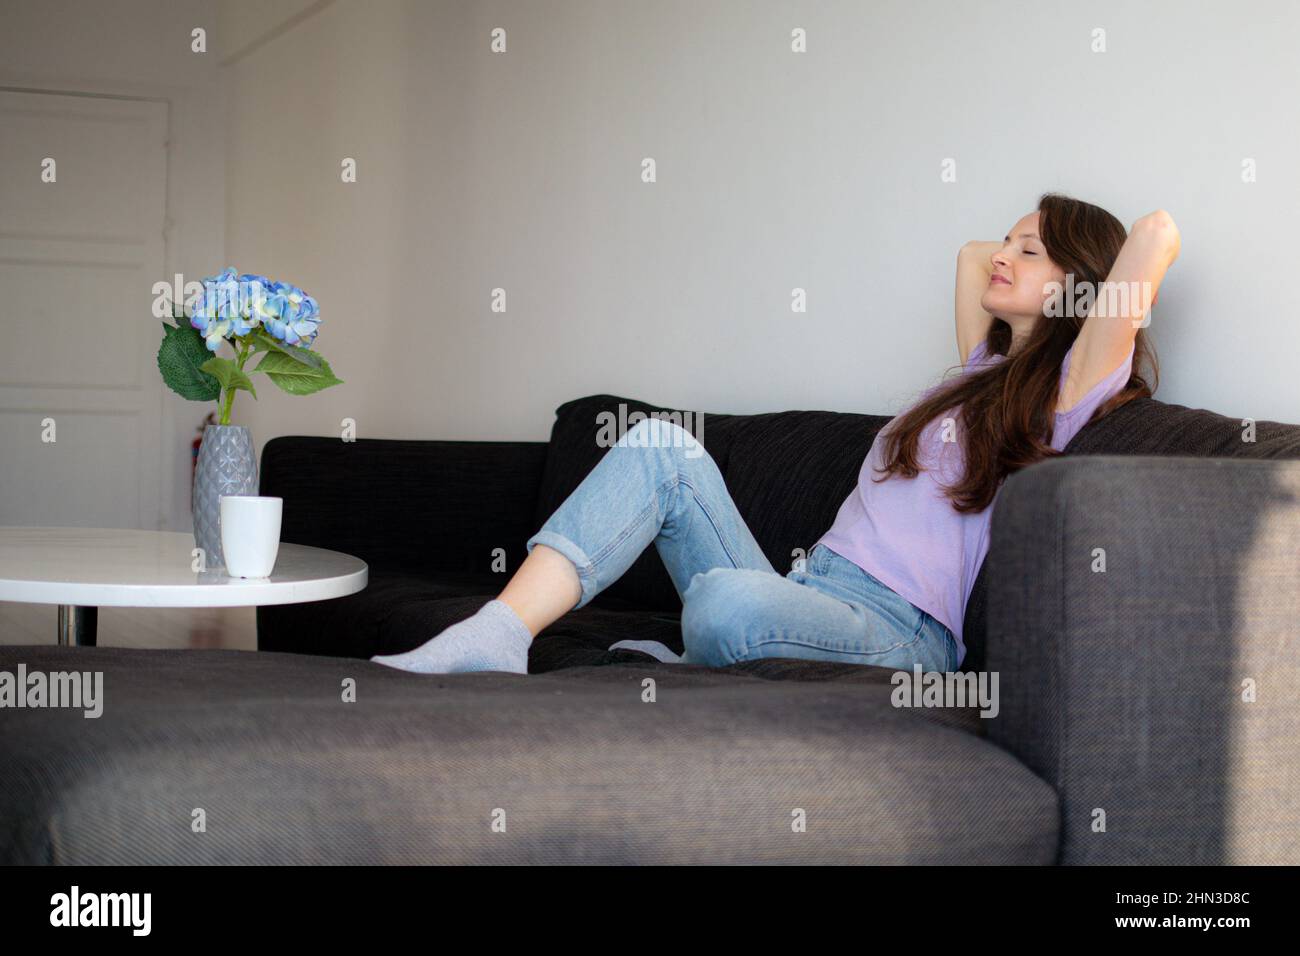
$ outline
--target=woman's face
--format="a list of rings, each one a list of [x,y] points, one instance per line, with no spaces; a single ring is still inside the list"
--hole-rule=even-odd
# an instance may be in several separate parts
[[[1065,284],[1065,272],[1049,258],[1039,233],[1040,213],[1036,211],[1019,220],[1012,228],[1003,245],[991,258],[992,272],[989,284],[981,299],[981,305],[984,310],[1012,326],[1014,338],[1019,339],[1028,333],[1043,314],[1045,301],[1051,296],[1050,283]]]

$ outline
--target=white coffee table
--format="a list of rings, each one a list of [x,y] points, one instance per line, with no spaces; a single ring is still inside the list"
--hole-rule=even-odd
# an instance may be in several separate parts
[[[95,646],[97,611],[102,606],[153,607],[225,607],[301,603],[347,596],[367,587],[369,566],[358,558],[343,553],[281,542],[272,576],[260,579],[229,578],[224,568],[199,572],[193,570],[194,537],[188,533],[133,530],[42,527],[0,527],[0,600],[58,605],[58,643],[69,645]]]

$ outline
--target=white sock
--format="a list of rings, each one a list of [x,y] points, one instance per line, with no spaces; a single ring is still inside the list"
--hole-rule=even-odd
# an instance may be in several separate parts
[[[620,640],[609,647],[609,650],[628,649],[642,652],[661,662],[677,663],[681,661],[681,657],[670,650],[666,645],[661,642],[650,640],[629,640]]]
[[[510,607],[499,599],[492,599],[472,616],[449,627],[419,647],[401,654],[373,656],[370,660],[393,668],[420,673],[451,673],[481,671],[496,671],[527,674],[528,649],[533,638],[526,625]]]

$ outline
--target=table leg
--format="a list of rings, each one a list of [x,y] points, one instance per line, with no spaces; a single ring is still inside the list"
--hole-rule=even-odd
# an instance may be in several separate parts
[[[97,607],[91,607],[71,605],[58,605],[58,644],[64,646],[96,646],[97,638]]]

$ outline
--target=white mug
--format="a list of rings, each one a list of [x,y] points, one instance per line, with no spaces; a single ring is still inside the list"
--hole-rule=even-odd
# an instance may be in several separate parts
[[[271,574],[278,554],[283,502],[281,497],[249,496],[223,496],[220,500],[220,523],[222,548],[228,577],[263,578]]]

